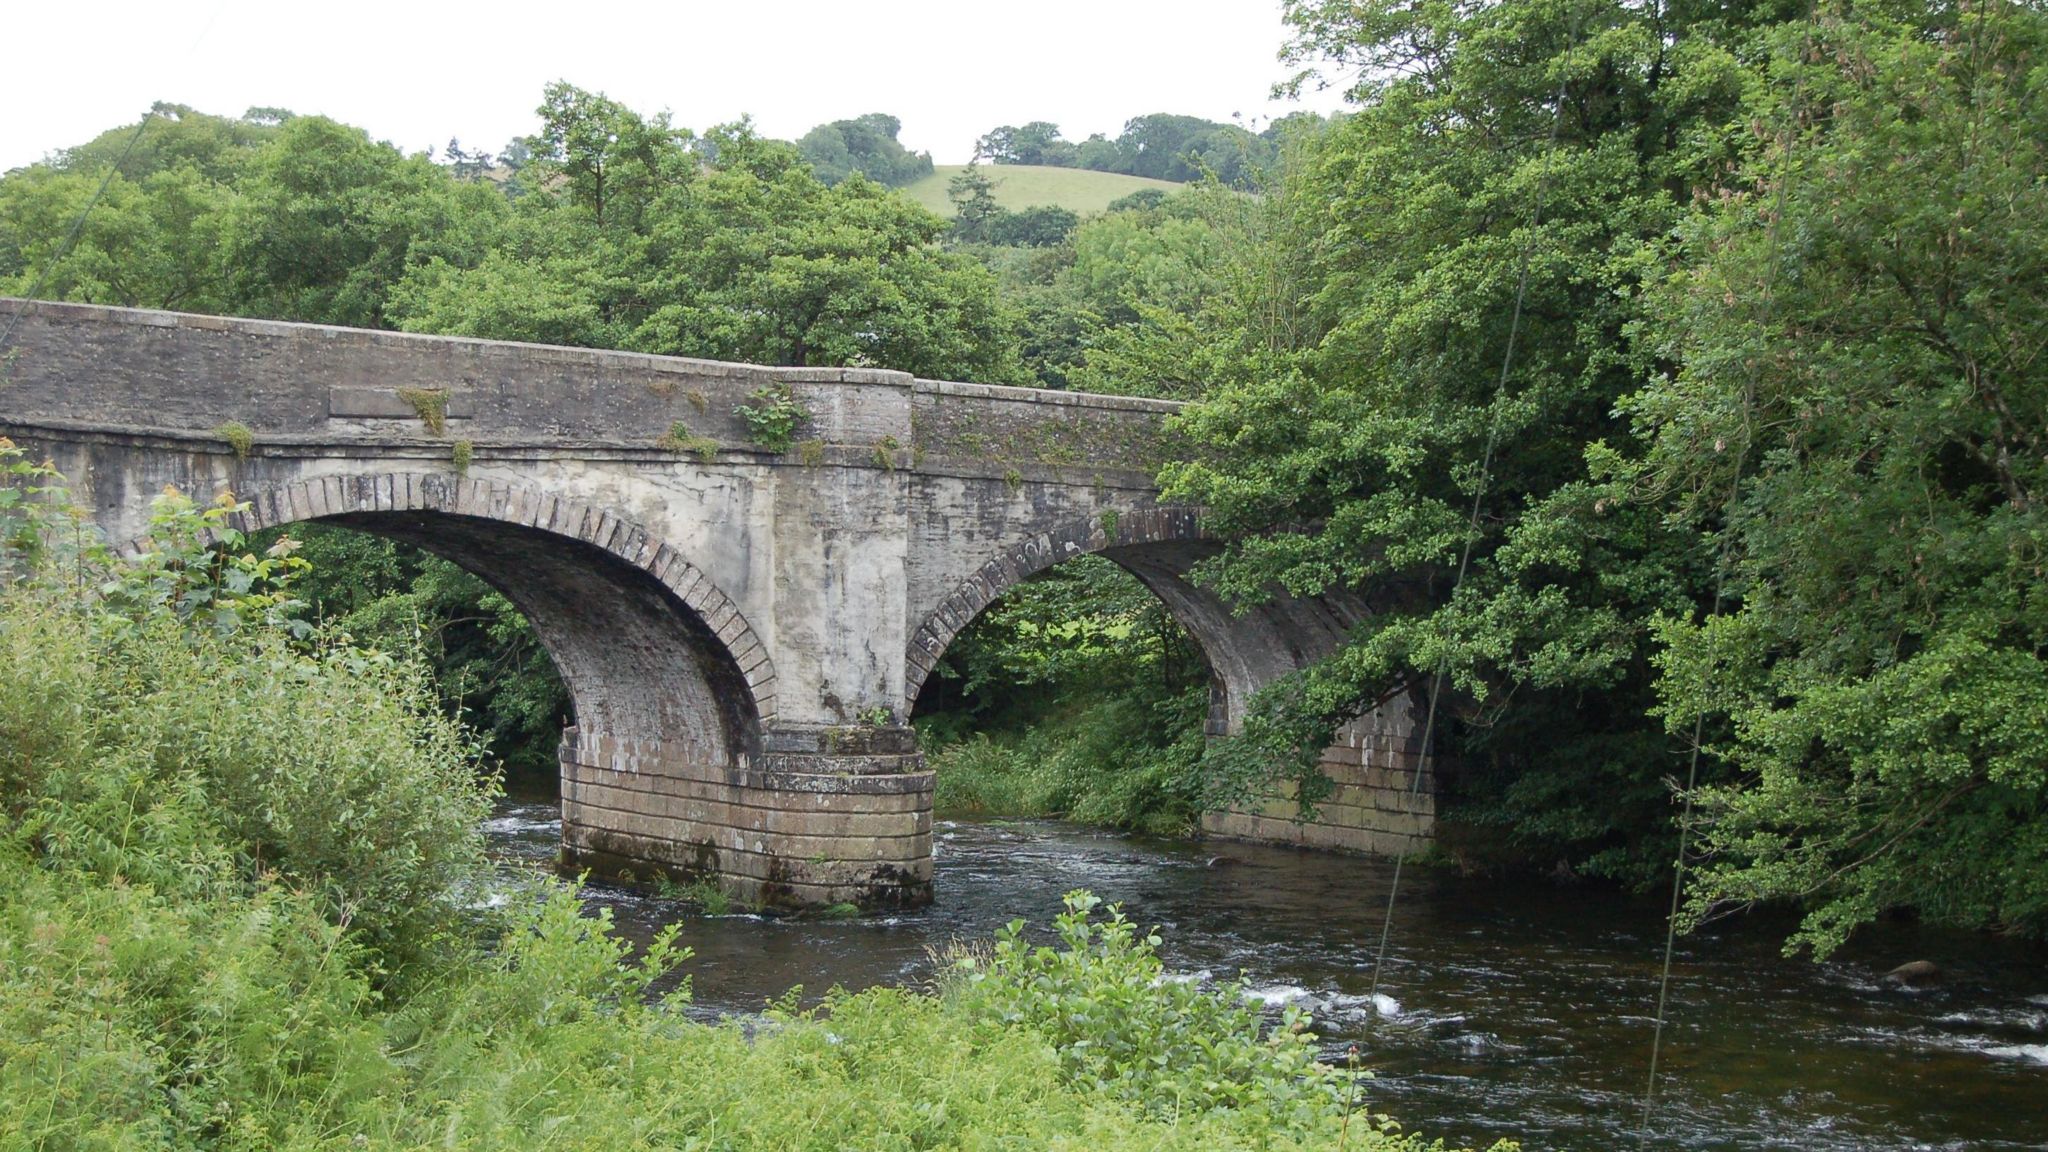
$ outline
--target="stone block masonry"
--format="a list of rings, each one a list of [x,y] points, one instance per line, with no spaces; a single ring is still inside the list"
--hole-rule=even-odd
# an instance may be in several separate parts
[[[932,898],[931,805],[933,778],[918,754],[863,754],[856,773],[779,772],[705,760],[646,741],[585,734],[571,728],[561,748],[564,864],[605,879],[632,882],[712,880],[744,902],[770,908],[852,903],[866,908],[922,905]]]
[[[385,536],[437,553],[492,583],[527,615],[564,681],[576,719],[561,745],[565,864],[609,877],[717,878],[742,899],[769,906],[918,904],[931,898],[931,779],[907,722],[924,682],[958,632],[1020,580],[1077,555],[1099,554],[1123,566],[1154,592],[1201,646],[1212,671],[1210,733],[1233,732],[1259,688],[1331,651],[1370,608],[1341,596],[1275,600],[1241,612],[1189,578],[1217,549],[1197,509],[1164,505],[1152,477],[1172,455],[1171,402],[927,380],[888,370],[778,367],[0,298],[0,327],[16,322],[14,343],[0,354],[0,432],[56,464],[111,543],[133,544],[164,486],[248,501],[247,530],[321,521]],[[1408,796],[1413,722],[1403,703],[1357,722],[1323,758],[1338,790],[1305,822],[1284,794],[1207,821],[1213,833],[1364,851],[1400,851],[1429,837],[1434,798]],[[765,391],[791,396],[805,414],[789,452],[757,445],[734,410]]]
[[[1414,852],[1430,844],[1435,822],[1435,783],[1425,776],[1418,790],[1415,774],[1423,767],[1419,736],[1404,709],[1392,715],[1384,709],[1344,725],[1334,743],[1321,754],[1318,764],[1334,785],[1330,794],[1315,805],[1314,815],[1304,818],[1292,783],[1239,808],[1206,814],[1201,822],[1205,832],[1219,837],[1390,856]]]

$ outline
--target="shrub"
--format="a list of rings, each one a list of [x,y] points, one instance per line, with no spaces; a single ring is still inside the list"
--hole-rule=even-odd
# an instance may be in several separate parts
[[[1196,772],[1204,745],[1200,723],[1207,706],[1206,690],[1197,688],[1157,701],[1107,691],[1093,699],[1071,701],[1047,713],[1021,735],[994,738],[983,732],[961,739],[961,725],[945,714],[920,719],[937,782],[935,805],[941,814],[1012,817],[1057,816],[1085,823],[1169,835],[1185,834],[1198,816],[1201,780]],[[1162,730],[1172,736],[1171,743],[1159,744]]]
[[[419,667],[314,634],[294,621],[290,583],[300,569],[286,540],[262,556],[234,553],[242,538],[224,528],[231,503],[201,510],[175,492],[160,498],[147,552],[134,563],[103,564],[90,582],[72,572],[30,571],[0,598],[0,808],[17,821],[11,831],[52,864],[198,895],[272,875],[320,899],[331,920],[389,959],[414,954],[455,922],[487,867],[477,826],[488,805],[466,738],[437,708],[431,686]]]
[[[1292,1008],[1271,1031],[1239,987],[1213,990],[1188,982],[1168,980],[1155,951],[1161,937],[1139,931],[1113,906],[1102,920],[1093,917],[1102,902],[1087,892],[1068,893],[1054,927],[1062,947],[1033,946],[1024,938],[1025,922],[1016,920],[999,932],[990,956],[959,960],[954,994],[978,1019],[1037,1030],[1055,1047],[1063,1077],[1072,1083],[1098,1086],[1161,1115],[1229,1108],[1251,1113],[1278,1130],[1308,1132],[1344,1110],[1347,1084],[1339,1073],[1317,1062],[1307,1016]]]
[[[750,394],[748,401],[734,408],[734,413],[747,424],[751,441],[770,452],[781,453],[789,449],[798,430],[808,419],[809,412],[794,396],[792,388],[786,384],[764,386]]]

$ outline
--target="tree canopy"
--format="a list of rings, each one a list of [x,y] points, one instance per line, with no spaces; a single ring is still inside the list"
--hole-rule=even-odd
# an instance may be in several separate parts
[[[910,153],[899,141],[900,120],[887,114],[873,113],[848,120],[839,120],[817,126],[798,140],[798,147],[821,181],[833,186],[855,172],[887,187],[897,187],[931,174],[934,167],[929,153]]]
[[[1232,186],[1248,187],[1276,163],[1279,128],[1256,134],[1240,126],[1189,116],[1160,113],[1137,117],[1127,122],[1121,134],[1112,140],[1096,133],[1078,144],[1064,139],[1057,124],[1044,121],[998,126],[976,141],[976,157],[998,164],[1073,167],[1180,182],[1212,176]]]

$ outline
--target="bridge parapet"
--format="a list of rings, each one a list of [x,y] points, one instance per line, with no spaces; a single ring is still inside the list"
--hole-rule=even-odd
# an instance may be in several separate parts
[[[1143,476],[1146,484],[1172,454],[1172,440],[1163,427],[1165,419],[1184,405],[1164,400],[950,382],[918,380],[912,410],[915,448],[921,467],[1020,480],[1045,476],[1051,469],[1102,476]]]
[[[1164,454],[1158,438],[1163,417],[1179,407],[1168,402],[917,379],[907,373],[871,368],[774,367],[675,357],[145,310],[0,298],[0,319],[16,329],[1,369],[0,416],[10,423],[223,442],[222,428],[240,424],[262,445],[283,448],[313,444],[440,448],[460,439],[474,450],[538,448],[747,454],[771,465],[915,468],[928,456],[949,470],[993,474],[1054,466],[1150,475]],[[792,447],[770,451],[755,443],[740,410],[767,392],[784,389],[805,414]]]

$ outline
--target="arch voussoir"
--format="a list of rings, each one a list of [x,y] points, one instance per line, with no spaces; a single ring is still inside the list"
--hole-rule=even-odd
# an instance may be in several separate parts
[[[388,471],[301,479],[266,488],[243,498],[244,507],[229,523],[244,535],[297,523],[369,513],[430,512],[487,520],[579,540],[650,576],[695,615],[724,648],[746,684],[757,719],[764,726],[774,721],[777,677],[770,648],[737,604],[704,572],[647,527],[621,513],[522,484],[438,473]],[[146,537],[123,541],[115,550],[122,555],[137,555],[145,551]]]
[[[983,563],[948,593],[912,633],[905,652],[905,715],[913,708],[921,689],[951,642],[980,612],[1023,580],[1058,563],[1113,547],[1210,539],[1197,509],[1141,509],[1107,518],[1100,516],[1066,521],[1016,544]]]

